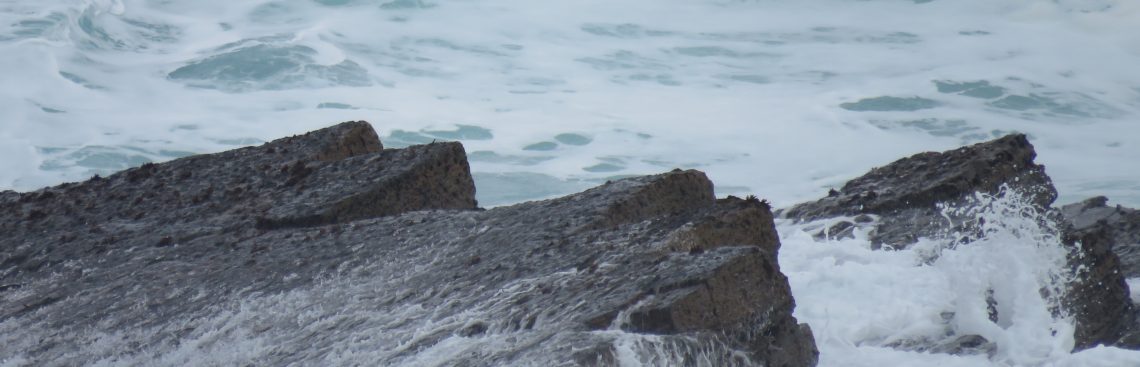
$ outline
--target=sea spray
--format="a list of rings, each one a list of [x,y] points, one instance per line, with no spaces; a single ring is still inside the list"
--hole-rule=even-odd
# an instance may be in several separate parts
[[[1036,365],[1069,353],[1073,346],[1073,321],[1060,311],[1065,289],[1074,277],[1066,263],[1070,251],[1062,244],[1055,220],[1020,192],[1004,187],[996,195],[978,194],[959,207],[945,209],[948,217],[969,218],[972,231],[958,232],[940,242],[953,248],[945,251],[931,266],[950,275],[955,316],[949,324],[956,335],[979,335],[995,343],[998,349],[993,361],[1024,365]]]
[[[820,228],[819,223],[779,223],[783,245],[780,261],[790,280],[797,302],[796,317],[812,325],[821,351],[820,366],[870,366],[892,362],[912,364],[1015,366],[1112,365],[1108,360],[1140,361],[1140,354],[1111,348],[1072,354],[1074,322],[1060,307],[1066,289],[1075,277],[1067,262],[1071,250],[1062,243],[1054,216],[1033,205],[1025,194],[1005,188],[995,195],[978,194],[956,207],[942,207],[945,218],[953,218],[955,230],[937,238],[921,238],[918,243],[902,249],[872,250],[866,228],[856,228],[851,239],[817,241],[806,230]],[[955,352],[963,355],[932,354],[957,337],[980,335],[993,346]]]

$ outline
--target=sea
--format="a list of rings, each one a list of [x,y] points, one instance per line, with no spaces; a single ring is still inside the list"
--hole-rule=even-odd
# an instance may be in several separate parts
[[[467,150],[481,207],[494,207],[570,194],[613,179],[683,168],[705,171],[721,195],[757,195],[780,207],[818,198],[870,169],[918,152],[946,150],[1014,133],[1026,133],[1060,193],[1059,205],[1105,194],[1110,204],[1140,207],[1140,0],[247,0],[0,0],[0,190],[27,191],[155,162],[249,146],[351,120],[369,120],[387,148],[440,141],[461,141]],[[796,316],[813,327],[824,366],[1140,366],[1140,352],[1101,346],[1072,354],[1072,320],[1049,312],[1050,301],[1037,291],[1057,284],[1063,256],[1054,229],[1020,210],[1016,198],[984,198],[993,202],[977,213],[994,226],[988,237],[971,246],[952,247],[931,238],[903,251],[875,251],[862,231],[853,239],[819,241],[809,234],[821,224],[778,222],[783,244],[779,259],[797,300]],[[950,333],[981,335],[997,345],[993,354],[951,355],[907,350],[899,344]],[[239,364],[248,354],[179,350],[179,364]],[[985,315],[985,290],[995,289],[1007,319],[993,324]],[[431,349],[416,362],[422,365],[448,365],[453,351]],[[149,365],[171,360],[92,360],[105,365]],[[655,365],[662,361],[631,353],[622,365]],[[336,360],[345,365],[368,364],[367,353]],[[21,365],[17,356],[0,356],[0,365]],[[444,346],[464,348],[462,340]]]

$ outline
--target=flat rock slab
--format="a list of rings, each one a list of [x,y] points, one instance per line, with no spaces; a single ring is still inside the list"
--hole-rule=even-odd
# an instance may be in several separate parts
[[[4,252],[0,280],[0,354],[35,365],[131,364],[136,365],[175,365],[193,363],[274,365],[418,364],[483,365],[598,365],[632,357],[654,364],[700,357],[719,365],[813,366],[818,354],[809,328],[791,317],[795,303],[776,259],[779,246],[769,206],[756,198],[715,200],[711,182],[699,171],[684,171],[620,180],[568,197],[485,210],[475,208],[474,191],[462,146],[453,142],[384,150],[367,124],[359,121],[250,148],[136,168],[108,177],[21,194],[0,194],[0,228],[14,234],[0,240]]]

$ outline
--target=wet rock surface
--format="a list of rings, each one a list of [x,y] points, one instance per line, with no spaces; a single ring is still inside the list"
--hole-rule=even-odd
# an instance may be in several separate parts
[[[1105,197],[1095,197],[1082,202],[1066,205],[1060,209],[1065,225],[1065,242],[1079,249],[1081,256],[1078,270],[1086,281],[1080,282],[1073,287],[1068,301],[1077,317],[1077,350],[1101,344],[1119,346],[1136,349],[1140,347],[1140,318],[1137,314],[1137,307],[1132,304],[1126,278],[1135,277],[1140,259],[1140,214],[1135,210],[1118,206],[1110,208]]]
[[[1108,198],[1100,196],[1077,203],[1062,206],[1061,211],[1065,219],[1075,230],[1088,232],[1095,231],[1104,231],[1104,235],[1111,238],[1113,252],[1119,257],[1122,273],[1125,278],[1131,278],[1140,277],[1140,211],[1118,205],[1108,206]]]
[[[456,143],[427,145],[401,150],[383,150],[374,130],[365,122],[350,122],[302,135],[281,139],[259,146],[138,167],[104,178],[97,176],[85,182],[66,184],[20,195],[0,203],[6,215],[0,216],[0,230],[6,234],[0,242],[4,257],[0,264],[0,284],[25,290],[19,294],[5,294],[0,310],[0,321],[23,316],[49,327],[122,329],[167,323],[173,317],[199,309],[240,288],[261,291],[279,291],[302,285],[323,269],[268,262],[266,252],[277,244],[261,240],[267,229],[335,223],[429,208],[475,208],[474,191],[462,146]],[[304,262],[315,257],[330,260],[345,254],[344,249],[334,247],[287,260]],[[289,282],[261,282],[256,279],[279,272],[311,273]],[[141,310],[147,310],[146,316],[121,317]],[[176,290],[185,287],[205,287],[198,291]],[[433,183],[423,188],[405,183]],[[179,294],[155,298],[172,291]],[[40,310],[53,304],[59,308]]]
[[[791,316],[795,303],[776,259],[779,245],[768,204],[755,198],[714,199],[711,181],[696,170],[618,180],[568,197],[485,210],[476,209],[473,185],[462,145],[440,143],[384,150],[367,122],[353,122],[255,147],[143,166],[107,177],[25,193],[0,193],[0,250],[0,353],[34,365],[130,364],[249,363],[256,365],[320,364],[335,365],[363,358],[381,365],[421,364],[488,365],[607,365],[632,356],[651,364],[697,357],[723,365],[813,366],[818,355],[810,329]]]
[[[781,214],[798,222],[827,219],[813,236],[818,240],[850,238],[856,228],[866,230],[874,247],[906,248],[922,237],[956,241],[953,245],[967,245],[978,238],[979,223],[966,212],[943,209],[970,207],[976,194],[1002,196],[1014,190],[1026,196],[1034,211],[1040,215],[1055,218],[1061,227],[1058,236],[1069,251],[1068,266],[1076,274],[1056,312],[1071,316],[1075,323],[1075,351],[1101,344],[1131,348],[1140,347],[1140,330],[1122,269],[1127,269],[1113,251],[1115,243],[1127,243],[1136,239],[1134,212],[1123,208],[1108,208],[1102,199],[1095,199],[1055,210],[1051,206],[1057,195],[1051,179],[1045,174],[1044,167],[1034,163],[1035,151],[1024,135],[1016,134],[950,151],[920,153],[871,170],[865,175],[847,182],[841,190],[833,190],[820,200],[793,206]],[[979,336],[960,336],[956,339],[897,342],[895,347],[910,350],[953,353],[992,353],[993,346]],[[991,322],[999,318],[991,304]],[[1132,249],[1126,246],[1120,251],[1127,254]]]
[[[1098,345],[1120,346],[1130,348],[1140,348],[1133,335],[1140,331],[1136,324],[1135,306],[1131,302],[1129,287],[1121,273],[1119,259],[1112,251],[1112,239],[1105,231],[1091,230],[1068,230],[1064,235],[1065,244],[1076,249],[1070,265],[1076,271],[1078,278],[1067,291],[1063,308],[1073,317],[1076,328],[1074,332],[1076,350],[1084,349]]]
[[[874,169],[862,176],[849,181],[840,190],[832,190],[829,195],[817,201],[796,205],[783,212],[784,216],[800,221],[874,214],[882,219],[873,228],[870,239],[874,245],[902,248],[914,243],[920,238],[939,235],[947,230],[946,219],[938,205],[962,205],[977,193],[997,194],[1004,185],[1032,196],[1032,201],[1045,209],[1056,197],[1056,191],[1050,179],[1044,172],[1044,167],[1033,162],[1036,153],[1024,134],[1014,134],[990,141],[949,151],[920,153]],[[959,220],[955,226],[961,226],[965,220]],[[953,228],[964,231],[969,228]]]
[[[972,334],[939,340],[910,340],[893,343],[889,343],[888,346],[896,349],[932,353],[963,355],[974,355],[983,354],[991,357],[996,355],[997,345],[981,336]]]

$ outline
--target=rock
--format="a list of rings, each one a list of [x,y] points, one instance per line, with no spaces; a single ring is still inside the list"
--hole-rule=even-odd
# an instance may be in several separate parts
[[[680,171],[615,181],[568,197],[475,211],[474,190],[463,148],[457,143],[437,143],[384,151],[367,123],[355,122],[250,148],[134,168],[108,177],[26,193],[0,195],[0,246],[5,257],[0,265],[0,354],[33,364],[82,365],[105,361],[134,365],[188,364],[208,355],[217,364],[347,364],[355,359],[383,365],[438,363],[464,366],[596,364],[637,357],[647,364],[676,364],[675,358],[702,358],[719,365],[813,366],[818,354],[810,329],[793,318],[794,298],[777,262],[779,243],[768,204],[755,198],[714,200],[711,182],[699,171]]]
[[[1140,277],[1140,211],[1118,205],[1114,206],[1107,206],[1108,199],[1102,195],[1077,203],[1062,206],[1061,211],[1064,217],[1075,230],[1082,231],[1105,231],[1104,236],[1111,238],[1112,250],[1120,259],[1122,275],[1126,278]]]
[[[677,252],[698,252],[725,244],[738,243],[755,243],[774,254],[778,252],[779,239],[774,224],[770,204],[753,197],[742,199],[730,195],[728,198],[716,200],[716,204],[705,217],[686,224],[686,230],[677,232],[668,242],[666,249]]]
[[[889,343],[886,345],[895,349],[920,352],[961,355],[978,355],[983,354],[993,358],[997,351],[997,345],[981,336],[970,334],[942,340],[911,340]]]
[[[873,245],[902,248],[914,243],[920,237],[938,235],[947,229],[939,204],[959,204],[973,196],[976,192],[997,194],[1003,185],[1032,196],[1032,201],[1045,209],[1057,196],[1049,177],[1044,172],[1044,167],[1033,162],[1036,153],[1024,134],[1013,134],[998,139],[948,151],[920,153],[874,169],[862,176],[847,182],[842,188],[817,201],[795,205],[782,214],[799,221],[870,214],[882,217],[870,235]]]
[[[976,192],[1000,197],[1006,187],[1028,196],[1034,210],[1045,216],[1068,218],[1074,225],[1062,226],[1061,240],[1069,249],[1068,268],[1077,270],[1076,278],[1068,285],[1059,309],[1052,311],[1072,316],[1075,323],[1075,351],[1101,344],[1126,347],[1137,347],[1131,340],[1140,341],[1140,331],[1119,261],[1111,251],[1114,241],[1131,241],[1134,237],[1126,231],[1116,232],[1111,228],[1122,226],[1133,212],[1105,207],[1104,200],[1096,199],[1064,208],[1060,216],[1050,207],[1057,193],[1043,166],[1034,163],[1035,151],[1024,135],[1014,134],[991,141],[940,153],[933,152],[921,153],[872,170],[865,175],[847,182],[840,191],[833,191],[817,201],[796,205],[784,212],[784,216],[801,222],[831,218],[835,224],[816,233],[817,238],[843,238],[854,228],[867,228],[873,246],[906,248],[921,237],[951,239],[963,245],[977,238],[977,218],[942,210],[942,207],[969,207]],[[941,351],[956,351],[961,348],[947,346],[944,341],[912,341],[908,350]],[[987,296],[988,311],[991,321],[999,319],[992,291]],[[858,220],[859,216],[876,215],[877,221]]]
[[[934,353],[938,353],[962,355],[963,354],[985,354],[991,357],[996,354],[996,344],[978,335],[963,335],[950,341],[942,343],[927,351]]]
[[[1104,229],[1091,228],[1084,230],[1067,230],[1063,238],[1066,245],[1075,247],[1077,251],[1070,261],[1070,266],[1076,270],[1078,278],[1066,291],[1063,307],[1073,319],[1076,327],[1074,332],[1075,346],[1074,350],[1080,350],[1099,345],[1104,345],[1137,348],[1140,344],[1123,343],[1127,336],[1138,332],[1136,321],[1135,309],[1131,302],[1130,291],[1121,272],[1118,257],[1112,251],[1112,239]]]
[[[1107,197],[1095,197],[1082,202],[1063,206],[1060,211],[1065,221],[1065,243],[1079,249],[1079,259],[1074,261],[1080,279],[1069,291],[1066,298],[1067,306],[1075,316],[1077,349],[1084,349],[1101,344],[1135,349],[1140,348],[1140,318],[1135,305],[1131,303],[1130,290],[1125,280],[1133,275],[1128,270],[1136,271],[1137,245],[1140,241],[1140,213],[1129,208],[1107,206]],[[1134,263],[1121,263],[1126,259]]]
[[[430,144],[401,150],[384,150],[368,122],[347,122],[303,135],[280,139],[263,145],[214,154],[188,157],[161,164],[147,164],[106,177],[20,194],[19,199],[0,202],[6,215],[0,216],[0,230],[6,234],[0,246],[6,256],[0,264],[1,283],[28,284],[53,273],[65,273],[61,280],[47,285],[39,292],[0,308],[0,320],[22,315],[47,305],[42,294],[72,295],[86,290],[83,282],[113,282],[111,278],[140,272],[150,264],[131,265],[133,259],[148,258],[148,262],[184,261],[185,257],[199,261],[241,248],[255,254],[266,245],[251,245],[249,241],[267,229],[341,223],[357,219],[397,214],[415,210],[443,208],[475,209],[474,188],[462,146],[457,143]],[[127,299],[107,298],[93,304],[88,312],[69,319],[77,325],[90,325],[103,316],[132,306]],[[90,258],[120,268],[116,273],[70,274],[60,267]]]
[[[856,228],[856,224],[850,221],[842,220],[835,224],[814,234],[813,237],[816,240],[838,240],[855,238],[854,233],[854,229]]]

